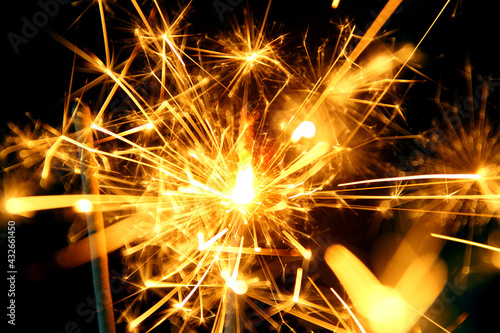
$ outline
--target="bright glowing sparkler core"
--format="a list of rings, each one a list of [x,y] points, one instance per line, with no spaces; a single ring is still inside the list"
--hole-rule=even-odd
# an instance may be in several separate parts
[[[254,185],[254,175],[251,162],[252,158],[251,153],[247,149],[243,148],[238,154],[239,160],[239,170],[236,177],[236,183],[231,195],[233,202],[239,205],[244,205],[252,202],[255,196]]]
[[[253,201],[255,194],[253,184],[254,175],[253,173],[252,166],[249,164],[243,168],[238,171],[236,178],[236,184],[233,190],[232,195],[232,200],[237,204],[247,204]]]

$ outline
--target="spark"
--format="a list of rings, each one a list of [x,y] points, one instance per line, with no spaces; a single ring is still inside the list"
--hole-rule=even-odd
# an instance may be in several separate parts
[[[306,249],[290,234],[285,230],[283,230],[283,233],[288,240],[289,240],[291,244],[293,244],[305,259],[310,259],[312,254],[310,253],[312,252]]]
[[[226,228],[224,229],[216,235],[206,242],[203,241],[203,234],[201,233],[198,234],[199,244],[198,250],[203,251],[209,248],[229,230]]]
[[[333,288],[329,288],[332,292],[342,304],[344,307],[348,312],[355,322],[358,327],[361,331],[361,332],[366,333],[366,331],[363,326],[359,320],[352,311],[348,305]]]
[[[353,185],[374,183],[381,182],[397,182],[409,180],[437,179],[457,179],[476,180],[481,179],[481,175],[477,174],[431,174],[427,175],[415,175],[411,176],[395,177],[375,179],[366,180],[340,184],[337,186],[348,186]]]
[[[476,242],[464,239],[462,239],[450,236],[443,235],[439,234],[431,233],[430,235],[433,237],[451,241],[461,243],[478,247],[493,251],[500,252],[500,248],[489,245]]]
[[[96,195],[54,195],[50,196],[35,196],[29,197],[11,198],[7,200],[5,205],[6,211],[12,214],[20,214],[25,212],[34,211],[65,208],[68,207],[90,207],[95,204],[114,205],[124,203],[139,202],[142,197],[111,195],[104,196]]]
[[[299,299],[301,284],[303,272],[303,268],[299,268],[297,269],[296,280],[293,294],[293,298],[292,298],[295,303],[299,301]]]

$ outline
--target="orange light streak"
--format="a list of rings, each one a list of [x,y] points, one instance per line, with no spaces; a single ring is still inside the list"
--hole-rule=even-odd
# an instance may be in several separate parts
[[[294,245],[301,254],[305,259],[310,259],[312,254],[311,255],[311,251],[307,250],[291,235],[285,230],[283,230],[283,233],[288,240],[289,240],[292,245]]]
[[[198,236],[199,241],[199,245],[198,249],[201,251],[203,251],[209,248],[227,232],[229,230],[226,228],[224,229],[216,235],[206,242],[203,242],[203,234],[199,233]]]
[[[100,195],[82,195],[77,194],[75,195],[63,195],[41,196],[36,196],[13,198],[7,199],[5,206],[6,210],[11,214],[19,214],[32,211],[36,211],[53,209],[57,209],[69,207],[76,207],[80,201],[85,200],[89,202],[93,205],[119,204],[123,204],[156,202],[155,198],[150,198],[146,200],[141,196],[132,196],[108,195],[104,196]]]
[[[330,288],[330,289],[335,296],[337,297],[344,307],[348,312],[355,322],[358,327],[363,333],[367,333],[366,331],[359,320],[355,315],[347,304],[333,288]]]
[[[295,285],[293,295],[293,302],[297,303],[299,301],[299,297],[300,293],[303,271],[302,267],[297,269]]]
[[[433,237],[451,241],[461,243],[468,245],[472,245],[473,246],[482,248],[493,251],[500,252],[500,248],[489,245],[476,242],[468,240],[439,234],[431,233],[430,235]]]
[[[426,175],[416,175],[410,176],[396,177],[373,179],[339,184],[338,187],[346,186],[362,184],[366,184],[382,182],[390,182],[399,181],[414,180],[437,179],[457,179],[474,180],[478,180],[482,178],[481,175],[475,174],[430,174]]]

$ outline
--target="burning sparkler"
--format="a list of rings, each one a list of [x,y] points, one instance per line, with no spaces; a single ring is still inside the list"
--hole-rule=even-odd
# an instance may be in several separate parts
[[[57,35],[56,39],[79,56],[99,77],[68,97],[61,129],[42,124],[43,132],[26,134],[12,124],[11,128],[18,135],[11,146],[2,151],[2,158],[18,151],[22,166],[38,166],[41,186],[49,186],[55,170],[60,170],[74,183],[81,174],[85,186],[92,184],[83,194],[40,197],[12,195],[5,205],[10,214],[27,214],[38,210],[71,207],[88,216],[88,227],[74,225],[69,238],[73,244],[55,255],[60,267],[72,267],[90,260],[101,260],[111,251],[121,248],[129,273],[122,279],[135,289],[117,320],[126,323],[129,331],[150,331],[168,320],[182,331],[202,326],[212,327],[212,332],[254,330],[252,321],[243,315],[248,308],[254,310],[273,330],[288,326],[288,314],[303,322],[334,331],[345,332],[365,331],[365,326],[375,332],[408,331],[440,292],[446,273],[437,255],[438,247],[420,256],[403,243],[394,260],[411,253],[412,261],[395,269],[393,263],[380,281],[349,251],[339,245],[329,249],[325,258],[356,306],[356,316],[337,290],[327,294],[307,273],[312,255],[310,210],[319,207],[362,209],[385,211],[399,208],[398,200],[425,199],[420,192],[402,195],[397,186],[379,186],[376,190],[391,190],[393,194],[365,195],[366,185],[423,180],[459,184],[476,183],[481,194],[456,191],[444,194],[426,192],[426,200],[477,200],[479,195],[488,197],[495,206],[487,213],[495,217],[498,190],[495,181],[497,172],[491,164],[431,174],[343,181],[377,174],[360,165],[377,162],[368,152],[395,138],[388,134],[396,131],[400,138],[414,138],[393,121],[405,118],[393,86],[413,82],[400,78],[417,48],[409,45],[393,52],[381,51],[375,59],[362,56],[401,1],[390,0],[364,35],[358,37],[350,25],[341,26],[330,61],[312,61],[307,44],[302,50],[312,74],[287,62],[278,54],[285,36],[268,39],[265,33],[268,7],[262,23],[256,27],[248,14],[244,26],[235,25],[232,37],[222,37],[217,41],[208,38],[194,45],[182,26],[187,8],[171,19],[155,0],[151,12],[147,14],[135,0],[131,0],[139,18],[133,27],[136,41],[123,62],[113,57],[108,37],[104,2],[98,0],[105,50],[103,60]],[[106,86],[100,104],[93,106],[92,115],[82,126],[79,116],[90,113],[90,108],[84,101],[88,90],[101,85]],[[288,290],[279,283],[288,265],[294,268],[293,290]],[[110,104],[119,93],[128,103],[127,112],[118,112]],[[111,331],[112,314],[108,298],[101,329]],[[101,261],[94,280],[105,279],[105,261]],[[144,81],[154,82],[156,89],[140,90]],[[417,295],[414,288],[429,284],[427,292]],[[378,203],[364,206],[353,201],[368,199]],[[451,152],[445,145],[442,156]],[[493,152],[495,146],[484,143]]]

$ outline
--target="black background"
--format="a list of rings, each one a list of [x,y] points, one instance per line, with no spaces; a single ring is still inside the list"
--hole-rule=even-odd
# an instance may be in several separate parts
[[[54,31],[83,48],[87,48],[103,58],[103,45],[97,5],[92,5],[79,22],[69,28],[88,5],[88,1],[75,5],[70,4],[60,5],[58,11],[39,32],[15,52],[7,37],[10,32],[21,34],[22,16],[29,18],[42,9],[36,1],[10,1],[2,4],[2,73],[0,95],[0,130],[2,138],[10,133],[5,123],[30,124],[25,112],[30,112],[34,118],[56,126],[61,122],[64,95],[68,90],[74,55],[51,38],[47,32]],[[67,245],[66,236],[69,223],[59,214],[39,213],[31,219],[2,215],[2,222],[13,218],[18,224],[16,232],[18,270],[16,292],[17,312],[16,321],[18,330],[32,328],[39,332],[63,332],[73,324],[84,332],[97,332],[97,320],[91,313],[93,293],[90,266],[86,265],[70,270],[62,271],[50,265],[52,252]],[[468,58],[475,74],[500,78],[498,46],[499,25],[495,2],[483,0],[477,1],[456,1],[451,2],[420,48],[427,58],[420,71],[445,86],[449,98],[465,92],[466,82],[461,74]],[[322,39],[335,34],[333,23],[347,18],[364,30],[384,5],[385,1],[342,0],[338,9],[332,9],[329,1],[296,1],[274,0],[272,5],[268,21],[282,24],[282,31],[289,33],[289,39],[299,40],[308,27],[311,43],[319,44]],[[471,314],[456,332],[483,332],[498,321],[495,314],[500,296],[498,275],[484,275],[477,288],[460,299],[457,307]],[[402,8],[384,27],[399,42],[417,43],[430,25],[445,2],[430,0],[420,1],[403,1]],[[429,127],[432,119],[440,117],[432,99],[438,86],[430,81],[413,87],[405,103],[410,131],[417,131]],[[232,13],[224,13],[225,20],[221,21],[211,1],[193,0],[189,21],[191,25],[189,32],[199,32],[214,36],[219,31],[229,29]],[[268,1],[253,1],[251,6],[255,19],[262,18]],[[121,274],[119,255],[113,253],[110,257],[110,266],[115,274]],[[495,114],[498,97],[494,95],[489,98],[492,106],[489,111]],[[118,30],[109,32],[117,37],[130,37],[126,31]],[[233,8],[235,15],[241,19],[244,3]],[[78,73],[75,86],[85,81],[86,73]],[[464,251],[462,246],[450,246],[446,251],[457,252]],[[124,296],[117,283],[119,289],[114,296],[115,301]],[[178,8],[176,3],[163,2],[166,8]],[[354,227],[344,231],[346,236],[356,231]],[[132,6],[123,1],[122,5],[133,10]],[[126,27],[127,17],[123,17],[122,27]],[[333,236],[337,239],[343,237],[341,233]],[[3,300],[5,289],[0,291]],[[2,322],[8,320],[2,314]],[[457,6],[456,15],[451,16]]]

